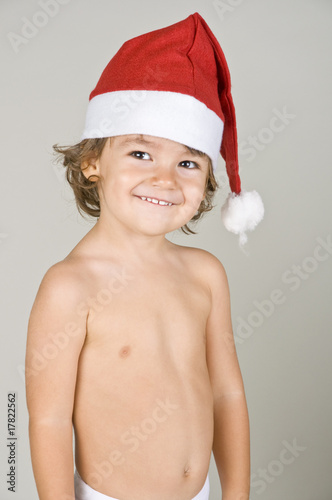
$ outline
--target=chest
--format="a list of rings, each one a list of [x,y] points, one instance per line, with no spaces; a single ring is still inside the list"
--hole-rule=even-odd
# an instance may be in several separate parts
[[[123,270],[98,282],[98,286],[91,287],[92,292],[86,300],[86,306],[90,309],[87,323],[88,343],[114,345],[126,355],[127,347],[138,343],[156,349],[164,347],[171,344],[180,347],[189,342],[201,342],[205,334],[205,327],[210,307],[210,298],[206,286],[199,280],[187,274],[167,269],[160,268],[148,273]]]

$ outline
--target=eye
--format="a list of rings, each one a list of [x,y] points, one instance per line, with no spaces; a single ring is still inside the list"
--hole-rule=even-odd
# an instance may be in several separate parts
[[[190,161],[183,161],[179,163],[179,165],[188,169],[192,169],[199,168],[199,166],[196,162]]]
[[[132,156],[138,159],[147,160],[151,159],[150,155],[148,153],[139,151],[135,151],[129,154]]]

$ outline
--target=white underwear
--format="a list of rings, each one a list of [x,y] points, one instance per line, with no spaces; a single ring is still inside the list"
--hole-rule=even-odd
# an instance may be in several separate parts
[[[84,482],[76,470],[74,475],[75,489],[75,500],[119,500],[115,498],[107,496],[107,495],[100,493],[92,488]],[[209,482],[209,478],[208,474],[205,483],[201,491],[191,500],[208,500],[210,487]]]

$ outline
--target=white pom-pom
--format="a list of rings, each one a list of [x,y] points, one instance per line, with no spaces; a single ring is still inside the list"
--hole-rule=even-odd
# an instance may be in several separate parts
[[[239,234],[239,242],[240,246],[244,245],[247,241],[246,231],[253,230],[263,218],[264,214],[264,206],[260,195],[255,191],[245,192],[247,191],[242,191],[239,195],[232,193],[229,194],[227,199],[221,210],[222,214],[222,219],[226,229],[236,234]]]

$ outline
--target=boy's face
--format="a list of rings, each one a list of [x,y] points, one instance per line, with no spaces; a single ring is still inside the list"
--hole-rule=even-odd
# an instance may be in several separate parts
[[[99,187],[99,192],[101,211],[101,218],[105,219],[112,223],[124,225],[128,229],[151,236],[165,234],[181,227],[190,221],[197,211],[204,196],[206,181],[209,165],[207,156],[199,156],[190,152],[185,146],[171,140],[144,135],[124,135],[114,137],[107,141],[100,157],[89,164],[88,168],[84,172],[85,176],[96,175],[100,176]]]

